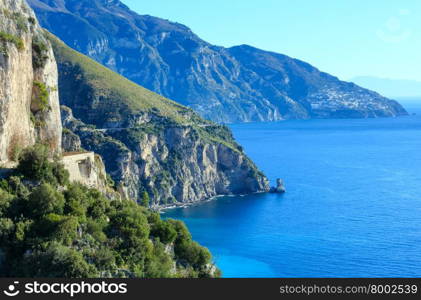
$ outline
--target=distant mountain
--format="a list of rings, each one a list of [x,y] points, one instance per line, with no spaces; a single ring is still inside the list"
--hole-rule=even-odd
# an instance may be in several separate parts
[[[409,97],[416,98],[421,98],[421,82],[413,80],[407,80],[391,79],[374,77],[366,76],[354,77],[351,81],[361,86],[375,91],[384,95],[388,97],[397,98]]]
[[[246,45],[229,48],[214,46],[204,41],[183,25],[147,15],[139,15],[117,0],[29,0],[43,26],[59,37],[70,46],[143,86],[173,100],[191,107],[206,118],[219,122],[275,121],[285,119],[390,117],[407,114],[401,105],[380,95],[322,72],[307,63],[279,54],[260,50]]]

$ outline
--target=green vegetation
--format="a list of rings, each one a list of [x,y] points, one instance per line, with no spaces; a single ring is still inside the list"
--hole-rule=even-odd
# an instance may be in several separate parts
[[[28,19],[22,14],[18,12],[12,12],[6,9],[5,9],[0,12],[6,17],[6,18],[14,20],[19,31],[26,32],[28,31],[27,24],[27,20],[29,21],[30,18]]]
[[[47,87],[43,82],[35,81],[33,83],[33,95],[32,99],[31,108],[32,109],[36,111],[42,111],[42,112],[46,111],[50,109],[49,102],[49,92]]]
[[[46,122],[40,118],[42,116],[36,115],[31,111],[30,114],[30,119],[35,128],[42,128],[46,126]]]
[[[229,128],[223,125],[218,125],[216,124],[212,126],[199,127],[196,129],[198,133],[201,138],[211,143],[222,144],[229,148],[233,149],[234,151],[241,152],[243,151],[242,147],[235,141],[233,136]]]
[[[64,134],[74,134],[70,129],[66,128],[63,127],[62,132]]]
[[[3,55],[7,55],[6,47],[4,45],[6,43],[11,43],[15,45],[18,50],[23,50],[24,48],[24,43],[22,39],[21,38],[11,34],[9,34],[5,32],[0,31],[0,42],[4,43],[3,44],[3,47],[2,45],[1,49]]]
[[[142,87],[106,68],[87,57],[71,49],[51,34],[46,33],[51,41],[58,64],[65,65],[76,68],[82,74],[78,74],[79,79],[83,78],[86,83],[91,87],[90,91],[95,93],[104,103],[97,104],[109,110],[119,110],[123,105],[134,114],[140,112],[148,111],[174,120],[182,123],[188,121],[183,116],[188,109],[177,103],[160,96]]]
[[[54,185],[59,185],[64,186],[68,184],[69,175],[64,169],[62,165],[57,159],[53,162],[50,162],[49,157],[49,152],[48,148],[40,144],[34,146],[23,151],[22,152],[19,159],[19,164],[17,168],[18,173],[24,176],[24,178],[41,182],[45,182],[54,183]]]
[[[19,13],[13,13],[13,15],[12,17],[15,21],[17,27],[20,32],[27,32],[28,30],[28,19],[23,15]]]
[[[63,277],[80,278],[103,277],[207,277],[211,275],[209,264],[211,257],[208,250],[193,242],[190,234],[183,223],[175,220],[162,220],[158,214],[127,200],[108,199],[98,191],[79,184],[69,184],[67,172],[59,162],[48,160],[48,149],[42,145],[37,145],[22,152],[15,175],[0,181],[0,266],[0,277]]]
[[[197,138],[201,138],[207,142],[215,144],[222,144],[236,151],[242,150],[234,140],[230,131],[227,127],[203,119],[190,109],[150,91],[134,83],[70,48],[51,34],[46,32],[45,35],[51,42],[60,71],[60,86],[61,98],[72,106],[75,114],[86,124],[93,124],[100,128],[108,122],[121,122],[127,127],[131,127],[127,119],[133,116],[148,114],[154,116],[151,121],[126,130],[126,133],[131,136],[123,139],[127,146],[135,146],[136,141],[140,140],[144,134],[161,135],[167,128],[184,126],[194,129]],[[89,114],[88,109],[94,109],[96,114]],[[84,103],[78,104],[83,99]],[[81,106],[86,110],[80,110]]]
[[[147,192],[145,192],[147,191],[143,192],[141,201],[141,205],[144,207],[149,207],[150,203],[150,198]]]
[[[23,50],[25,45],[23,39],[20,37],[6,32],[0,31],[0,54],[7,56],[8,54],[6,44],[10,43],[14,44],[19,51]],[[20,33],[27,32],[29,28],[27,27],[28,23],[26,17],[20,13],[16,12],[12,12],[6,9],[0,11],[6,18],[13,20],[17,28]]]
[[[28,21],[31,25],[35,25],[36,23],[36,19],[34,17],[30,17],[29,16]]]
[[[33,67],[36,69],[44,67],[46,62],[49,58],[48,53],[48,47],[41,37],[37,36],[36,35],[33,39],[32,44],[33,58]]]

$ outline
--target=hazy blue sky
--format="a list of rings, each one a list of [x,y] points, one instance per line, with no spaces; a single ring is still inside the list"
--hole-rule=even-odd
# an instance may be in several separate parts
[[[121,0],[139,14],[149,14],[185,24],[206,41],[226,47],[242,44],[248,44],[267,50],[278,52],[307,61],[320,69],[331,73],[343,79],[348,79],[360,75],[368,75],[392,78],[421,80],[421,0],[415,0],[256,0],[155,0],[149,1]]]

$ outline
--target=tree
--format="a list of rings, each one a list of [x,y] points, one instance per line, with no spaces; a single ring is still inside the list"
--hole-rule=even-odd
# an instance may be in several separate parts
[[[143,192],[141,201],[141,205],[144,207],[149,207],[150,203],[150,199],[149,195],[146,191],[144,192]]]
[[[87,263],[83,258],[82,254],[70,248],[61,245],[57,243],[51,243],[46,250],[33,252],[25,257],[22,263],[23,268],[20,269],[15,276],[20,277],[43,278],[93,278],[98,276],[98,272],[94,266]]]
[[[78,184],[69,184],[62,165],[54,161],[50,161],[45,146],[37,145],[24,151],[19,162],[19,171],[15,175],[0,181],[0,276],[9,277],[47,277],[88,278],[101,276],[120,277],[166,277],[183,276],[196,277],[213,276],[207,266],[210,260],[209,252],[194,242],[184,223],[173,220],[162,220],[159,214],[149,210],[150,198],[147,192],[142,193],[142,206],[135,202],[116,197],[111,200],[105,197],[100,191]],[[174,251],[169,251],[168,244],[174,244]]]
[[[36,218],[52,213],[59,214],[63,214],[63,210],[65,202],[64,197],[60,192],[55,189],[48,183],[43,183],[38,187],[33,190],[29,197],[27,214],[28,214]]]
[[[40,181],[47,182],[54,185],[59,184],[63,186],[68,184],[69,180],[69,174],[62,164],[56,160],[51,162],[49,149],[45,145],[37,144],[32,147],[25,149],[22,153],[19,158],[19,163],[17,169],[18,173],[23,175],[24,177],[28,179]]]
[[[12,195],[6,191],[0,188],[0,217],[1,217],[6,213],[10,206],[13,199],[13,195]]]
[[[160,220],[157,223],[152,225],[151,230],[151,236],[159,238],[160,241],[165,244],[169,244],[175,241],[175,240],[177,236],[177,232],[172,224],[166,221]]]
[[[49,178],[52,174],[52,169],[48,159],[49,159],[49,153],[48,148],[41,144],[37,144],[32,147],[25,149],[19,157],[18,172],[26,177],[26,178],[36,180],[48,180],[48,179],[52,180],[54,178]]]

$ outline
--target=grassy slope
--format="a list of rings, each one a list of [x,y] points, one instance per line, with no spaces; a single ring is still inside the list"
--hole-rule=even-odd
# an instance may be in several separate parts
[[[159,115],[170,118],[177,122],[184,123],[188,121],[183,115],[189,112],[189,109],[173,101],[167,99],[140,86],[120,75],[110,70],[84,55],[70,48],[52,34],[48,34],[49,38],[53,45],[57,61],[65,61],[74,65],[78,65],[84,73],[84,77],[92,87],[94,87],[97,93],[105,99],[110,98],[117,99],[124,102],[135,113],[139,111],[157,111]]]

